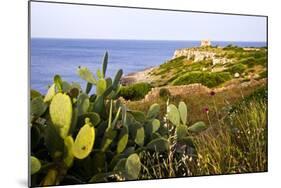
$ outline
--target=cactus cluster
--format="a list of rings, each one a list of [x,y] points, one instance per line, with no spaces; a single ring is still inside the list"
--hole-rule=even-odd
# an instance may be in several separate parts
[[[118,70],[114,79],[105,76],[108,62],[108,54],[106,53],[103,59],[102,66],[102,70],[97,70],[95,75],[88,69],[84,67],[78,67],[77,72],[81,79],[87,82],[85,90],[75,83],[69,83],[61,79],[59,75],[54,76],[54,82],[48,90],[47,94],[43,96],[39,92],[32,90],[30,103],[31,109],[31,168],[32,186],[43,185],[41,186],[95,182],[130,180],[138,179],[142,167],[140,157],[140,153],[145,150],[153,152],[163,152],[167,151],[169,146],[168,137],[168,130],[163,124],[162,119],[159,119],[160,106],[156,104],[151,105],[147,113],[127,108],[118,98],[118,94],[121,88],[120,81],[122,74],[122,70]],[[193,133],[197,133],[207,128],[203,122],[199,122],[191,126],[187,127],[187,109],[185,103],[181,102],[178,107],[172,104],[167,107],[167,116],[169,121],[176,126],[178,139],[187,140]],[[95,93],[91,93],[92,87],[96,88]]]

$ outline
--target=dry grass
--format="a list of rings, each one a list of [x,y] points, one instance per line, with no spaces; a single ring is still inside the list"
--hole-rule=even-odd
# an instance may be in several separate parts
[[[146,151],[141,153],[141,158],[143,166],[140,179],[148,179],[174,177],[210,175],[221,174],[245,173],[250,172],[260,172],[267,171],[267,102],[261,99],[254,99],[249,102],[239,104],[235,111],[223,117],[218,117],[215,112],[211,125],[206,131],[199,135],[194,136],[195,154],[189,152],[177,153],[174,151],[175,143],[174,134],[171,128],[169,138],[171,141],[171,147],[169,153],[154,153]],[[213,109],[219,109],[221,104],[216,100],[213,104]]]

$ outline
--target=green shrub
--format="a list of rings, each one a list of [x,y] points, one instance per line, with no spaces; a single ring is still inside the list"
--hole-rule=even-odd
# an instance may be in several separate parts
[[[254,64],[255,66],[255,61],[256,61],[254,57],[247,57],[242,59],[238,62],[241,64],[247,65],[249,67],[253,67]]]
[[[145,97],[146,94],[151,90],[152,86],[148,83],[139,83],[131,85],[122,87],[119,94],[121,96],[125,99],[128,100],[139,100]]]
[[[228,69],[228,70],[231,74],[240,73],[240,74],[244,72],[246,68],[247,67],[243,64],[239,63],[237,64],[235,64]]]
[[[170,91],[166,88],[161,88],[159,91],[159,96],[162,98],[166,98],[170,96],[171,96]]]
[[[230,73],[228,72],[207,73],[204,72],[191,72],[183,75],[176,79],[171,83],[174,85],[186,85],[194,83],[200,83],[208,87],[214,87],[219,85],[231,79],[232,78]]]
[[[268,74],[267,71],[264,71],[259,74],[260,78],[267,78]]]
[[[253,58],[253,56],[244,58],[239,61],[239,63],[246,65],[250,68],[255,67],[253,66],[259,65],[266,66],[267,60],[267,58],[264,53],[263,56],[259,55],[255,55]]]

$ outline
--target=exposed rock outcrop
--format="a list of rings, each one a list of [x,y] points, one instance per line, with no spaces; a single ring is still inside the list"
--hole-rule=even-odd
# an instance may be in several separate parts
[[[186,60],[192,60],[195,62],[197,62],[208,59],[212,60],[213,65],[218,64],[225,64],[231,62],[231,60],[224,57],[217,57],[215,52],[207,51],[191,48],[182,48],[184,49],[179,49],[174,52],[173,59],[179,57],[184,56],[188,59]]]

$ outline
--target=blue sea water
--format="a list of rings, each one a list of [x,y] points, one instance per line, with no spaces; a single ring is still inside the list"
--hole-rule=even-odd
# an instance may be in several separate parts
[[[54,39],[32,38],[30,50],[31,54],[30,70],[31,78],[30,84],[31,88],[39,91],[44,94],[47,90],[48,86],[52,84],[54,75],[57,74],[61,75],[62,79],[71,82],[77,82],[83,85],[87,84],[76,75],[77,66],[85,66],[95,73],[98,68],[101,68],[101,64],[104,53],[108,50],[109,56],[109,62],[107,72],[107,76],[114,76],[118,69],[123,69],[124,75],[134,72],[139,71],[152,66],[159,65],[168,60],[172,57],[175,50],[181,48],[200,46],[200,41],[156,41],[134,40],[111,40],[77,39]],[[211,43],[214,45],[225,46],[231,44],[243,47],[261,47],[266,46],[266,42],[236,42],[216,41]]]

